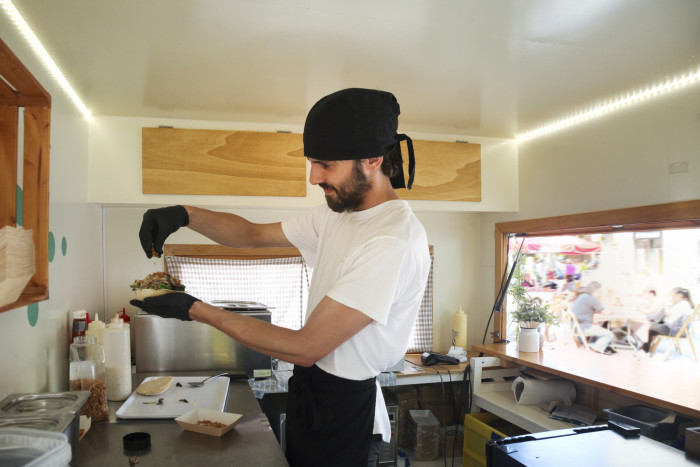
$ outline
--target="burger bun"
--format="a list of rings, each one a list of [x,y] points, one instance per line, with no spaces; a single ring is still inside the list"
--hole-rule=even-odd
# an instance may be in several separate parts
[[[179,293],[180,291],[173,290],[169,289],[150,289],[138,289],[133,291],[135,299],[140,300],[144,300],[145,298],[158,296],[163,295],[169,293]]]

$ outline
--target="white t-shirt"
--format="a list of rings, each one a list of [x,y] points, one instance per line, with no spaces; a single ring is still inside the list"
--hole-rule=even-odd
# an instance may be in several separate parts
[[[328,373],[347,379],[362,380],[373,377],[398,361],[405,353],[410,335],[421,303],[430,267],[430,258],[425,230],[404,200],[392,200],[366,210],[349,213],[335,213],[324,205],[312,209],[301,215],[281,222],[286,238],[299,249],[305,260],[314,268],[309,293],[306,320],[325,296],[363,313],[374,321],[315,364]],[[375,422],[375,432],[381,432],[387,442],[390,435],[389,422],[381,392],[378,388]]]
[[[693,309],[688,301],[683,299],[670,306],[667,310],[664,319],[664,323],[668,325],[671,329],[673,334],[677,333],[684,322],[693,310]]]

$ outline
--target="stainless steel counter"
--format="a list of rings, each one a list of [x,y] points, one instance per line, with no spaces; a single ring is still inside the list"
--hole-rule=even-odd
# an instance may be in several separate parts
[[[110,420],[95,423],[79,443],[77,466],[124,467],[129,465],[128,457],[135,456],[139,459],[138,467],[159,466],[190,466],[213,465],[258,466],[288,466],[287,462],[264,413],[260,409],[246,379],[234,380],[230,384],[225,411],[242,414],[243,418],[235,428],[220,438],[182,430],[174,420],[125,420],[116,418],[116,412],[123,402],[110,402]],[[152,438],[150,451],[136,453],[124,451],[122,437],[131,432],[148,432]],[[133,374],[133,388],[137,387],[147,376],[159,376],[151,373]],[[211,372],[188,372],[186,376],[211,375]],[[178,376],[175,372],[167,375]]]

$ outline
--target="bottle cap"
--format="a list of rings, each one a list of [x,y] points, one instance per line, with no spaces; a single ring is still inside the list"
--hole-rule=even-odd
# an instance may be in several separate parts
[[[124,320],[123,322],[123,320],[119,318],[119,314],[117,313],[111,321],[107,327],[109,328],[113,327],[115,328],[120,327],[118,328],[123,327]]]
[[[117,315],[126,323],[128,323],[130,322],[130,318],[126,313],[125,308],[123,308],[121,312],[121,315]]]
[[[141,451],[149,449],[151,444],[151,438],[149,433],[143,432],[133,432],[128,434],[123,437],[123,448],[128,451]]]
[[[84,310],[78,310],[73,312],[73,318],[76,319],[85,319],[86,317],[86,311]]]
[[[96,316],[95,320],[91,321],[88,325],[88,330],[90,331],[102,329],[103,331],[105,328],[105,323],[101,321],[100,321],[98,316]]]

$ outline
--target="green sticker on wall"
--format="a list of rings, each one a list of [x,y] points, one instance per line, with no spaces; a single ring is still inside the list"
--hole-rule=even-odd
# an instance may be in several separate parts
[[[49,262],[52,262],[54,258],[55,254],[55,239],[53,233],[49,230],[48,237],[48,256]]]
[[[67,251],[67,240],[65,236],[63,237],[62,238],[61,247],[62,255],[65,256]]]
[[[35,326],[38,320],[39,308],[39,304],[37,303],[33,303],[27,306],[27,315],[28,321],[31,326]]]

